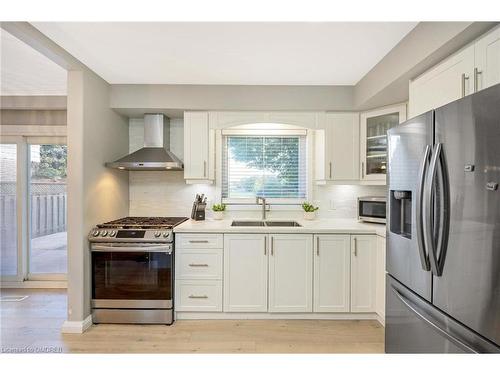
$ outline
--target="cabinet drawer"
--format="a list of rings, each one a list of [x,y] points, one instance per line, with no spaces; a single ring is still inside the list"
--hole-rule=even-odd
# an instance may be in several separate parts
[[[201,248],[218,248],[222,249],[223,245],[223,234],[177,234],[176,237],[176,246],[183,249],[188,248],[200,249]]]
[[[176,279],[222,279],[222,249],[180,249],[176,254],[176,264],[175,275]]]
[[[175,311],[222,311],[222,284],[220,280],[177,280],[175,288]]]

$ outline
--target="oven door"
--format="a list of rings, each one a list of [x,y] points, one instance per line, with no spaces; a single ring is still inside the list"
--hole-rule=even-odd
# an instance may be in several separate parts
[[[94,243],[91,247],[92,277],[92,308],[144,308],[148,309],[161,308],[172,308],[173,270],[172,244],[124,244]]]
[[[386,223],[386,201],[377,199],[378,200],[366,200],[360,199],[358,202],[358,219],[365,221],[381,223]]]

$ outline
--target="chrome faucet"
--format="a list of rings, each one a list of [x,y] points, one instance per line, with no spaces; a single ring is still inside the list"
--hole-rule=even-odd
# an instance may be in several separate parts
[[[256,204],[262,204],[262,220],[266,220],[266,199],[263,197],[256,196]]]

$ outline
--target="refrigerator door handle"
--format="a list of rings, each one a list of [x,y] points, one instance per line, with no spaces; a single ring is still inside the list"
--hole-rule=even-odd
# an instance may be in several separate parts
[[[398,299],[419,318],[427,324],[436,330],[451,342],[465,350],[466,352],[479,353],[474,348],[463,342],[458,339],[442,328],[435,322],[431,318],[426,316],[427,314],[423,311],[415,304],[407,298],[400,292],[396,288],[392,287],[392,290],[395,294]]]
[[[449,231],[449,209],[450,205],[449,198],[449,184],[447,171],[447,167],[444,155],[442,143],[438,143],[435,147],[430,163],[430,167],[424,189],[424,214],[422,218],[424,219],[424,239],[427,246],[431,269],[434,275],[441,276],[442,274]],[[439,216],[439,229],[436,244],[433,237],[433,198],[436,193],[435,184],[438,171],[441,184],[439,204],[440,215]]]
[[[430,270],[429,258],[426,252],[426,248],[423,230],[423,221],[422,210],[423,198],[425,185],[425,179],[431,153],[431,145],[426,145],[423,158],[421,164],[419,176],[419,182],[417,194],[416,209],[416,227],[418,246],[420,257],[422,269],[426,271]]]
[[[434,258],[436,261],[436,276],[442,276],[444,264],[448,242],[450,222],[450,188],[448,174],[448,170],[443,146],[441,146],[439,156],[439,165],[438,169],[440,176],[440,180],[442,188],[441,191],[440,208],[439,206],[440,214],[440,218],[438,235],[436,247],[436,253]]]
[[[422,218],[424,222],[424,241],[427,246],[431,269],[432,273],[436,275],[438,274],[437,263],[433,231],[433,213],[432,209],[434,188],[437,170],[437,165],[442,148],[442,144],[438,143],[434,148],[433,154],[431,158],[430,167],[424,189],[424,196],[423,213]]]

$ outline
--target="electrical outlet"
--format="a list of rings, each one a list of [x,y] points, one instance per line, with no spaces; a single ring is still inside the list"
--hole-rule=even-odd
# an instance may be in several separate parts
[[[336,210],[336,205],[334,200],[332,198],[330,201],[330,210]]]

